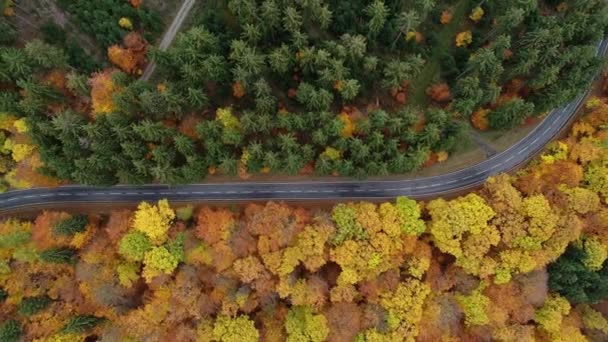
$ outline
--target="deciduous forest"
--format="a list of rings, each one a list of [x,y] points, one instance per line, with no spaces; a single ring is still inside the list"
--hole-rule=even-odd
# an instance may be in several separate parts
[[[121,183],[186,183],[199,181],[208,175],[237,175],[244,179],[254,174],[295,175],[336,175],[363,178],[372,175],[403,174],[420,168],[432,161],[447,159],[466,138],[467,131],[518,127],[526,118],[540,116],[556,106],[563,105],[586,87],[600,65],[595,46],[606,32],[606,3],[600,0],[535,1],[403,0],[314,0],[310,1],[258,0],[208,0],[189,30],[179,34],[169,51],[162,52],[150,45],[162,30],[158,13],[136,0],[75,1],[63,0],[58,3],[81,29],[107,51],[108,67],[102,61],[95,63],[68,46],[55,28],[47,27],[45,40],[18,41],[9,19],[1,18],[0,63],[0,107],[2,130],[10,141],[1,160],[6,186],[19,187],[60,182],[102,185]],[[137,79],[150,61],[159,65],[151,82]],[[14,176],[37,172],[41,175]]]
[[[157,203],[142,203],[134,210],[114,210],[103,215],[44,211],[32,219],[5,219],[0,225],[0,341],[59,341],[289,341],[606,341],[608,334],[608,112],[606,100],[595,97],[586,102],[585,116],[574,124],[568,136],[548,146],[541,156],[516,174],[491,177],[482,189],[455,198],[418,201],[403,197],[385,203],[342,203],[329,207],[270,202],[228,206],[189,206],[162,200]]]

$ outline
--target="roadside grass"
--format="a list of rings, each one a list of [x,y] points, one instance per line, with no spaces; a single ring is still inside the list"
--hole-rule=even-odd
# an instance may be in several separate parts
[[[440,30],[436,37],[436,44],[431,48],[432,54],[426,63],[420,74],[412,84],[412,88],[409,101],[412,105],[424,108],[428,105],[428,98],[426,94],[426,89],[440,78],[441,68],[440,57],[442,51],[451,52],[454,47],[454,38],[460,28],[466,19],[466,10],[469,6],[471,0],[460,0],[456,5],[452,7],[453,19],[448,25],[442,25]]]

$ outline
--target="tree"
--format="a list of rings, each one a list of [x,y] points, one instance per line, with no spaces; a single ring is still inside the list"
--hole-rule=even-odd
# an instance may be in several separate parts
[[[255,327],[253,321],[246,316],[237,316],[233,318],[225,316],[219,316],[214,323],[212,332],[213,336],[213,339],[222,342],[237,342],[241,341],[246,342],[255,342],[259,340],[259,332]]]
[[[146,280],[147,282],[151,282],[154,277],[165,274],[171,274],[177,267],[180,260],[165,247],[161,246],[159,247],[154,247],[145,253],[143,260],[144,267],[143,270],[142,275]]]
[[[80,214],[82,215],[75,215],[68,219],[62,221],[55,225],[53,229],[54,233],[60,235],[73,236],[74,234],[84,232],[88,223],[88,216]]]
[[[175,212],[171,209],[167,200],[159,200],[157,205],[151,205],[146,202],[142,202],[138,207],[133,220],[133,228],[145,234],[154,245],[159,245],[166,241],[169,227],[175,217]]]
[[[67,323],[62,330],[62,332],[67,334],[76,333],[84,333],[92,329],[98,325],[104,322],[106,320],[103,318],[97,317],[93,315],[77,315],[70,319]]]
[[[549,265],[548,269],[549,273],[549,286],[551,290],[556,292],[563,296],[573,303],[597,303],[608,297],[608,264],[604,263],[603,267],[598,272],[588,268],[585,264],[587,256],[586,252],[582,249],[571,244],[555,263]]]
[[[315,314],[310,307],[297,306],[290,309],[285,324],[285,328],[288,334],[287,339],[288,342],[304,341],[317,342],[325,341],[329,333],[329,329],[327,325],[327,319],[321,314]]]
[[[425,62],[419,55],[415,55],[404,61],[396,60],[391,60],[386,66],[383,73],[384,75],[383,84],[386,88],[395,89],[405,82],[405,81],[413,79],[421,70]]]
[[[45,262],[59,264],[75,264],[77,260],[76,250],[71,248],[50,248],[45,250],[40,253],[40,259]]]
[[[8,342],[18,342],[23,332],[22,328],[18,321],[12,319],[4,322],[0,327],[0,340]]]
[[[123,236],[119,243],[119,253],[129,261],[138,262],[142,261],[145,255],[152,247],[150,240],[147,235],[141,232],[137,231],[133,231],[128,233]]]
[[[39,296],[35,297],[29,297],[23,298],[19,306],[18,313],[25,316],[31,316],[43,310],[49,306],[53,302],[50,298],[46,296]]]
[[[370,38],[376,37],[380,33],[384,27],[390,12],[382,0],[374,0],[365,8],[364,13],[369,17],[368,26],[368,34]]]

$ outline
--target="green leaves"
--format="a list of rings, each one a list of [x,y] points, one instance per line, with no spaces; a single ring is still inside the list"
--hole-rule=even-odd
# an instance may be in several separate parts
[[[70,321],[66,324],[62,330],[63,333],[83,333],[94,328],[105,321],[105,319],[91,315],[79,315],[70,319]]]
[[[131,232],[123,236],[119,243],[119,253],[128,260],[137,262],[142,261],[146,252],[152,248],[152,245],[149,239],[144,233],[137,231],[131,231]]]
[[[19,322],[15,320],[7,320],[0,328],[0,341],[5,342],[18,342],[23,332],[21,326]]]
[[[52,301],[49,297],[45,296],[38,296],[36,297],[27,297],[22,300],[19,306],[18,312],[20,315],[29,316],[33,315],[43,310],[50,305]]]
[[[74,264],[77,262],[76,249],[62,247],[58,248],[50,248],[40,253],[40,259],[46,262],[60,264]]]
[[[53,229],[53,232],[58,235],[68,236],[72,236],[77,233],[84,232],[88,223],[88,219],[87,215],[79,214],[72,217],[68,219],[62,221],[55,225]]]

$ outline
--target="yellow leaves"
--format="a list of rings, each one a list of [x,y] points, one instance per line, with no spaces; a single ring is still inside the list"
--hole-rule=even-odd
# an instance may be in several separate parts
[[[585,102],[585,108],[588,109],[593,109],[598,107],[602,102],[602,100],[596,96],[594,96]]]
[[[578,187],[570,189],[564,188],[559,190],[561,190],[568,195],[568,209],[572,210],[577,213],[581,214],[585,214],[598,211],[600,208],[600,200],[599,196],[595,192],[588,189]]]
[[[321,157],[324,157],[328,159],[333,160],[335,161],[340,159],[342,155],[341,151],[338,150],[332,147],[327,146],[325,150],[321,155]]]
[[[14,116],[7,113],[0,113],[0,129],[9,131],[17,120]]]
[[[583,244],[583,248],[585,252],[585,257],[583,260],[584,265],[589,269],[593,271],[598,271],[602,268],[603,264],[608,258],[608,248],[606,245],[602,244],[600,240],[595,237],[591,237],[584,240]]]
[[[443,162],[447,160],[449,155],[448,154],[446,151],[440,151],[438,152],[437,153],[437,161],[439,162]]]
[[[212,254],[210,248],[205,245],[201,243],[197,246],[193,248],[186,251],[186,263],[190,264],[201,265],[212,265]]]
[[[91,95],[93,112],[99,114],[106,114],[110,113],[114,110],[115,106],[112,98],[114,93],[118,92],[120,89],[112,79],[112,71],[109,70],[104,72],[95,74],[93,76],[90,80],[91,88]]]
[[[552,164],[558,160],[566,160],[568,157],[569,146],[559,140],[558,142],[550,145],[548,151],[549,153],[541,156],[542,161],[546,164]]]
[[[356,128],[356,127],[350,116],[347,112],[342,112],[338,115],[339,121],[340,119],[343,123],[343,127],[341,132],[341,136],[345,138],[351,138],[353,135]]]
[[[131,30],[133,29],[133,25],[131,20],[129,18],[123,17],[121,18],[120,18],[118,23],[120,27],[121,27],[127,30]]]
[[[387,310],[393,321],[393,326],[404,335],[410,336],[412,341],[418,334],[418,325],[422,317],[423,312],[422,308],[427,297],[431,291],[430,286],[427,284],[415,279],[409,279],[404,282],[400,283],[395,291],[381,294],[380,305]]]
[[[566,316],[570,311],[570,304],[566,299],[558,295],[550,295],[546,300],[543,306],[535,312],[534,319],[540,326],[542,329],[546,330],[549,334],[554,335],[559,334],[561,328],[563,316]]]
[[[469,16],[469,17],[473,22],[478,23],[483,17],[485,13],[482,7],[479,6],[474,8]]]
[[[456,36],[455,41],[457,47],[464,47],[472,43],[472,32],[469,30],[458,33]]]
[[[160,200],[156,206],[150,204],[146,202],[142,202],[138,207],[133,222],[133,228],[147,235],[150,239],[152,243],[158,246],[166,241],[169,227],[175,217],[175,213],[170,207],[168,202],[165,198],[164,200]]]
[[[216,320],[213,329],[213,340],[220,342],[257,342],[259,339],[259,331],[255,328],[254,323],[246,314],[232,318],[227,316],[219,316]]]
[[[601,313],[595,310],[587,305],[582,305],[578,307],[581,310],[583,322],[586,328],[599,330],[605,334],[608,334],[608,322]]]
[[[459,294],[454,297],[465,314],[465,323],[467,326],[488,324],[490,321],[487,313],[490,300],[487,296],[483,295],[482,291],[487,287],[487,283],[482,282],[477,289],[474,290],[468,295]]]
[[[423,38],[423,34],[417,31],[409,31],[404,37],[407,42],[412,41],[412,40],[419,44],[422,42]]]
[[[164,274],[170,274],[174,271],[177,266],[179,262],[177,258],[169,252],[166,248],[161,246],[162,247],[156,247],[146,253],[144,257],[144,267],[142,275],[148,283],[155,277]]]
[[[484,199],[475,194],[471,194],[448,202],[442,199],[437,199],[430,202],[428,208],[432,218],[430,225],[430,232],[437,246],[442,252],[451,254],[457,257],[462,256],[462,251],[460,245],[460,240],[467,234],[479,234],[488,228],[488,221],[495,216],[495,212],[485,203]]]
[[[133,284],[135,282],[139,279],[139,266],[135,263],[122,263],[118,265],[116,270],[119,281],[121,285],[129,289]]]
[[[29,130],[28,129],[25,117],[20,119],[13,122],[13,126],[19,134],[20,133],[25,133]]]
[[[19,162],[30,156],[32,154],[36,147],[34,145],[24,144],[12,144],[11,148],[12,152],[12,158],[17,162]],[[6,142],[10,141],[10,139],[7,139]]]
[[[241,125],[239,120],[232,112],[232,107],[226,107],[224,108],[218,108],[216,112],[216,120],[220,122],[224,127],[225,130],[224,135],[224,140],[226,140],[226,133],[239,132],[241,129]]]

